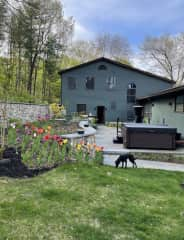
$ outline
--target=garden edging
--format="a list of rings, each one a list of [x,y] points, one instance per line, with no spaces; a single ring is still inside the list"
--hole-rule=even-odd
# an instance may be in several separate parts
[[[79,127],[84,129],[84,133],[82,134],[77,133],[77,132],[69,134],[62,135],[60,136],[69,140],[73,143],[76,139],[81,139],[83,140],[87,138],[91,138],[91,142],[92,140],[95,144],[95,139],[96,129],[92,128],[94,127],[88,126],[87,125],[89,124],[88,120],[84,120],[79,122]]]

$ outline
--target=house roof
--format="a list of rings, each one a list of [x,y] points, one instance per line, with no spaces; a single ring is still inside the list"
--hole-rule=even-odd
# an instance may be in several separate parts
[[[152,77],[154,77],[159,78],[159,79],[169,83],[174,83],[176,82],[172,80],[165,77],[154,74],[128,65],[115,61],[114,60],[103,57],[99,58],[98,58],[91,61],[86,62],[70,68],[64,69],[58,72],[61,76],[62,74],[79,68],[90,65],[91,64],[96,63],[102,61],[113,64],[119,67],[123,68],[136,72]]]
[[[165,90],[161,91],[151,95],[139,98],[136,99],[141,102],[145,102],[156,99],[160,98],[169,97],[175,96],[180,93],[184,93],[184,85],[180,85],[182,86],[172,87],[174,88],[169,88]]]

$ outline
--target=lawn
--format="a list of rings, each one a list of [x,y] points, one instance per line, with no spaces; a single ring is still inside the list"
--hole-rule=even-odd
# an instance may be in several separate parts
[[[180,240],[184,239],[184,189],[181,188],[180,183],[184,181],[184,173],[139,169],[117,169],[106,166],[98,166],[79,163],[77,164],[67,164],[44,174],[34,178],[20,179],[0,178],[0,239],[16,240],[18,239],[22,240],[37,239],[55,240],[59,239],[64,240],[131,240]]]

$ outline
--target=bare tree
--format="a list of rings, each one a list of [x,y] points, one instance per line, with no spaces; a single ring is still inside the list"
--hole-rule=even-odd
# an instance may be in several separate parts
[[[131,49],[127,39],[117,34],[114,35],[106,33],[104,34],[98,35],[95,40],[95,44],[97,49],[98,55],[104,56],[105,57],[109,57],[116,60],[121,61],[125,60],[128,62],[129,62],[131,53]]]
[[[130,58],[131,50],[128,41],[124,38],[118,35],[104,34],[100,34],[102,35],[99,35],[93,40],[88,41],[82,40],[75,41],[72,45],[68,54],[70,56],[76,59],[81,62],[83,62],[91,60],[100,57],[108,57],[118,61],[123,62],[127,64],[130,64],[129,60]]]
[[[67,54],[78,61],[82,63],[96,58],[99,57],[99,53],[98,55],[97,50],[94,42],[92,41],[91,41],[80,40],[73,42],[71,46],[68,50]]]
[[[140,48],[143,57],[143,61],[148,65],[152,71],[156,71],[177,82],[177,84],[181,84],[184,80],[184,34],[182,33],[175,36],[166,35],[156,38],[157,37],[152,37],[146,38]]]

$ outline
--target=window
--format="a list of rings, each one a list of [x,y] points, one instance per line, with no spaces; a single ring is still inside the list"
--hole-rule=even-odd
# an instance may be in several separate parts
[[[71,77],[69,77],[68,80],[68,89],[72,90],[75,89],[76,89],[76,82],[75,78]]]
[[[135,115],[133,110],[132,109],[128,109],[127,112],[127,120],[130,121],[134,121],[135,119]]]
[[[127,94],[127,103],[135,103],[135,96],[128,96]]]
[[[86,89],[92,89],[90,90],[94,89],[95,82],[94,81],[94,77],[87,77],[86,80]]]
[[[77,104],[77,112],[80,113],[86,113],[86,104]]]
[[[136,101],[136,85],[134,83],[130,83],[128,86],[127,93],[127,103],[135,103]]]
[[[112,75],[108,77],[107,78],[106,82],[108,86],[108,89],[112,89],[116,87],[117,81],[117,77],[114,75]]]
[[[98,68],[98,70],[107,70],[107,67],[104,65],[100,65]]]
[[[184,95],[180,95],[182,96],[177,96],[175,99],[175,111],[178,112],[184,112]]]

